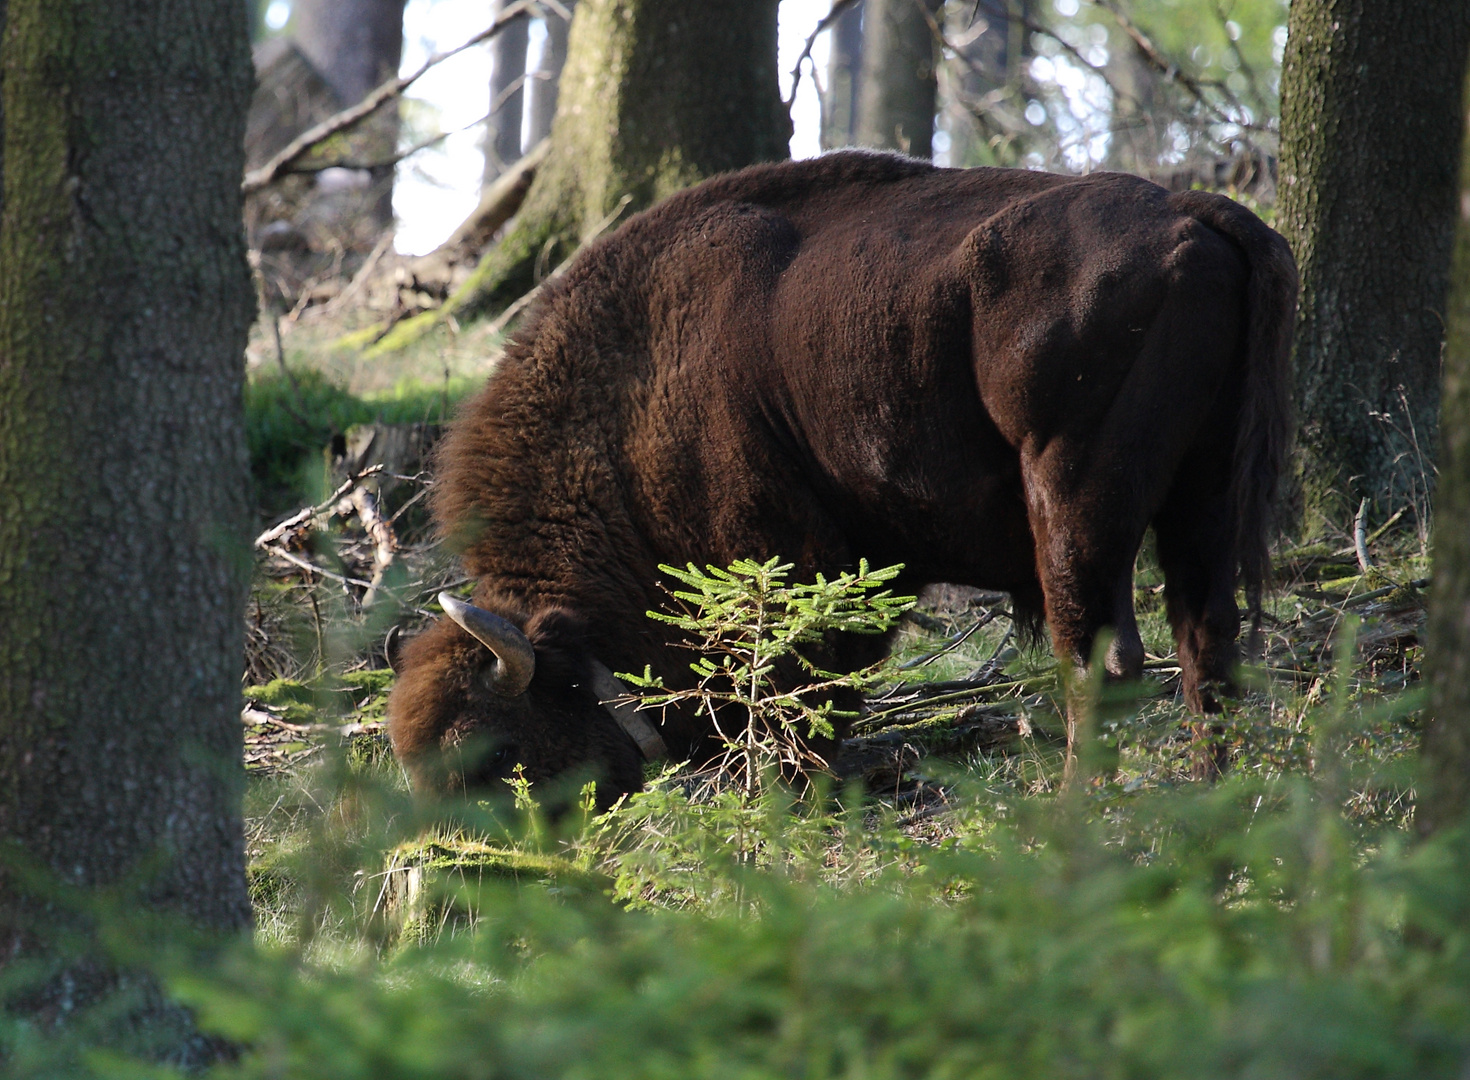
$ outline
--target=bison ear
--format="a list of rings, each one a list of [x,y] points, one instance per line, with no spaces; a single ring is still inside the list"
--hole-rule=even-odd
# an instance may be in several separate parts
[[[586,623],[573,613],[561,608],[541,610],[526,622],[526,633],[536,649],[538,685],[563,690],[588,681],[591,677],[589,634]]]
[[[403,646],[402,627],[395,625],[388,630],[383,643],[383,652],[388,665],[395,675],[402,675],[401,663]]]

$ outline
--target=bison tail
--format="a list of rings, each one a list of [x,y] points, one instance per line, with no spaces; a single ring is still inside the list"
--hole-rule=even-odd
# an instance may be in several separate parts
[[[1245,374],[1232,468],[1231,500],[1236,526],[1236,548],[1251,615],[1253,638],[1260,625],[1262,591],[1271,578],[1269,543],[1280,479],[1285,468],[1294,422],[1290,357],[1298,287],[1296,263],[1284,239],[1247,209],[1223,195],[1189,191],[1171,197],[1178,208],[1235,243],[1245,254],[1249,269]]]

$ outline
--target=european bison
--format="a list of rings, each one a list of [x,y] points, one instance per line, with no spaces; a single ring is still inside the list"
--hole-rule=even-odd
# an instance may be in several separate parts
[[[1153,525],[1189,708],[1212,709],[1208,684],[1230,680],[1239,625],[1236,578],[1256,597],[1268,573],[1267,520],[1290,433],[1287,355],[1297,281],[1285,241],[1247,210],[1219,194],[1170,192],[1130,174],[1071,176],[986,168],[955,171],[884,153],[842,152],[807,161],[756,166],[681,192],[589,247],[546,294],[481,393],[461,415],[440,454],[435,514],[478,582],[472,599],[404,647],[390,710],[392,743],[419,788],[494,786],[517,761],[534,782],[573,769],[597,775],[602,803],[640,786],[643,754],[710,757],[710,727],[688,714],[621,723],[599,703],[619,691],[609,672],[651,669],[677,684],[690,659],[644,611],[661,605],[658,565],[786,556],[804,573],[904,562],[907,587],[940,580],[1008,591],[1020,616],[1044,617],[1059,658],[1083,665],[1100,630],[1113,629],[1107,672],[1138,677],[1144,656],[1132,609],[1132,567],[1146,529]],[[854,639],[838,663],[874,660],[872,639]]]

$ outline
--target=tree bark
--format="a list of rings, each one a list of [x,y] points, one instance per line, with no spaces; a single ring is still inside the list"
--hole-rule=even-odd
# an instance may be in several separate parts
[[[947,13],[946,38],[956,51],[955,61],[944,66],[940,97],[946,101],[940,119],[949,138],[949,164],[956,167],[1016,165],[1019,155],[1007,129],[988,118],[1001,107],[998,99],[1011,96],[1006,91],[1019,85],[1019,69],[1026,59],[1024,22],[1030,17],[1026,4],[1020,0],[992,0],[978,4],[952,6]]]
[[[533,287],[538,271],[554,268],[628,196],[624,218],[693,183],[720,172],[789,156],[790,122],[780,99],[776,65],[777,0],[580,0],[572,24],[549,157],[540,167],[520,212],[455,296],[439,311],[402,323],[376,347],[384,351],[403,346],[444,315],[473,316],[504,308]]]
[[[936,14],[942,6],[942,0],[865,0],[863,53],[860,80],[857,137],[859,145],[900,151],[925,160],[932,158],[932,140],[937,91],[936,41],[924,13]]]
[[[861,1],[844,12],[830,31],[831,45],[827,73],[827,86],[824,93],[822,147],[828,149],[854,145],[857,135],[857,106],[859,91],[863,36],[863,5]]]
[[[486,186],[517,161],[521,155],[522,133],[526,95],[524,81],[527,71],[527,58],[530,20],[521,18],[506,26],[490,43],[491,68],[490,99],[492,114],[488,122],[484,146],[485,159],[483,181]],[[497,0],[493,8],[493,16],[498,18],[508,0]]]
[[[1470,139],[1463,139],[1460,178],[1460,213],[1453,260],[1452,285],[1447,306],[1438,483],[1434,525],[1434,582],[1425,637],[1431,720],[1423,740],[1423,770],[1416,809],[1416,824],[1422,833],[1464,822],[1470,810]],[[1470,126],[1470,96],[1468,92],[1461,110],[1462,121]]]
[[[557,107],[560,77],[566,62],[570,23],[551,12],[544,20],[546,35],[534,78],[528,87],[527,122],[528,130],[524,145],[528,150],[550,135]],[[574,10],[576,0],[569,0],[564,6]]]
[[[406,0],[294,0],[292,11],[292,34],[298,46],[338,96],[344,108],[357,102],[381,82],[397,74],[402,52],[402,21]],[[385,108],[359,129],[371,145],[366,149],[374,159],[387,160],[396,149],[399,127],[397,109]],[[374,218],[384,227],[392,222],[393,166],[372,170]]]
[[[3,217],[4,207],[4,93],[5,74],[3,60],[0,60],[0,217]],[[0,50],[3,50],[6,30],[6,14],[7,0],[0,0]]]
[[[1360,497],[1373,499],[1382,515],[1412,501],[1423,511],[1428,498],[1437,423],[1443,314],[1453,236],[1460,131],[1459,92],[1470,35],[1470,5],[1454,2],[1402,5],[1360,0],[1292,0],[1282,82],[1280,226],[1296,254],[1302,284],[1295,349],[1304,522],[1308,534],[1348,520]]]
[[[58,883],[84,891],[117,886],[207,932],[233,934],[249,927],[240,807],[243,780],[239,690],[248,549],[242,353],[254,306],[241,220],[243,133],[252,84],[247,14],[238,0],[155,0],[145,20],[129,0],[10,0],[0,62],[4,75],[4,154],[10,189],[0,227],[0,843]],[[0,860],[0,964],[43,951],[49,931],[79,926],[52,894],[27,889],[10,860]],[[57,1024],[117,980],[104,975],[69,990],[60,980],[30,997],[30,1007]],[[181,1062],[197,1061],[198,1041],[172,1045],[163,1056]],[[144,1030],[170,1011],[160,1006],[131,1015]]]

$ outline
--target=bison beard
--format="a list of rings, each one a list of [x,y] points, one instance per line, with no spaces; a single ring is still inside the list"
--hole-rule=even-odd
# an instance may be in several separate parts
[[[509,645],[442,620],[407,646],[390,706],[392,743],[420,789],[494,786],[517,761],[534,783],[570,772],[598,777],[600,803],[639,787],[642,756],[633,738],[600,703],[611,671],[653,670],[674,685],[687,681],[689,656],[644,612],[661,604],[659,565],[785,556],[804,574],[903,562],[906,588],[940,580],[1011,592],[1019,615],[1045,619],[1059,658],[1084,665],[1101,630],[1110,627],[1109,674],[1138,677],[1144,656],[1132,609],[1132,567],[1146,529],[1154,527],[1187,704],[1197,715],[1216,709],[1209,686],[1229,682],[1237,651],[1236,579],[1257,599],[1268,572],[1267,521],[1289,436],[1288,346],[1296,292],[1295,266],[1282,238],[1230,199],[1202,192],[1175,194],[1128,174],[1068,177],[1001,169],[946,170],[898,156],[849,151],[725,175],[676,195],[585,250],[517,334],[483,392],[463,412],[440,455],[435,514],[477,582],[473,604],[511,623]],[[712,757],[712,731],[697,716],[669,714],[657,731],[675,759]],[[838,643],[835,662],[852,667],[876,658],[884,643],[857,638]],[[527,681],[503,679],[507,650],[535,657]]]

